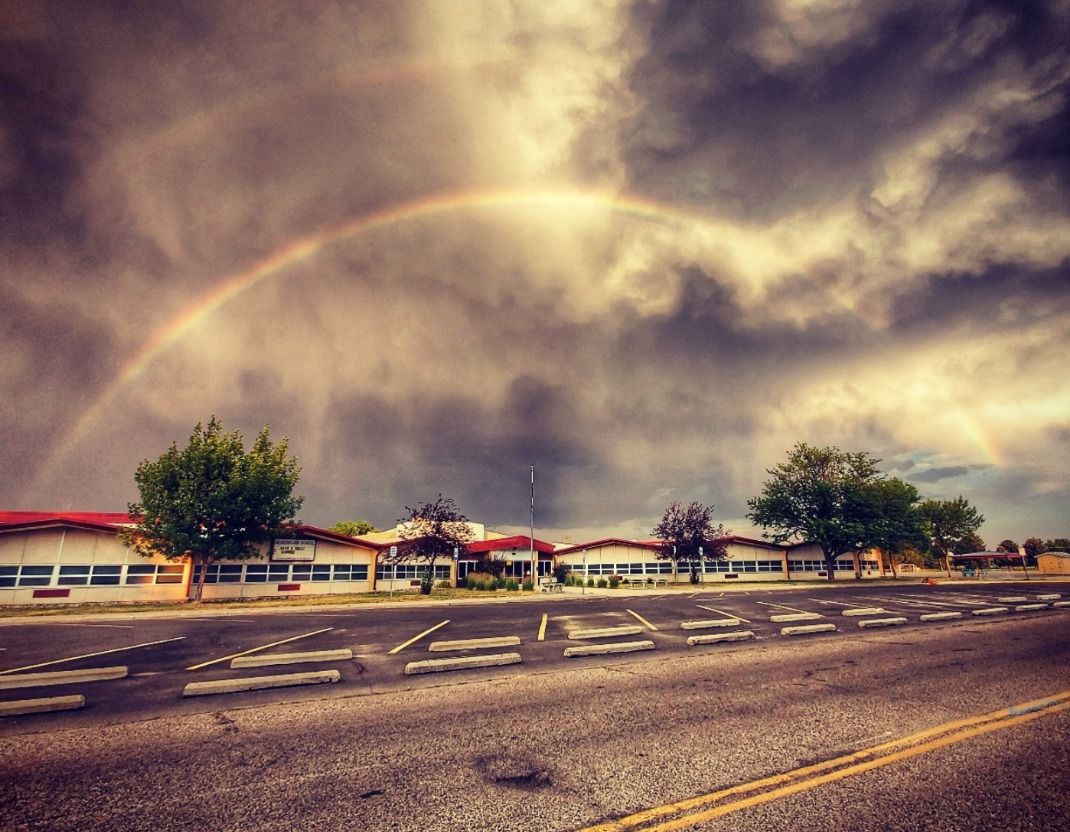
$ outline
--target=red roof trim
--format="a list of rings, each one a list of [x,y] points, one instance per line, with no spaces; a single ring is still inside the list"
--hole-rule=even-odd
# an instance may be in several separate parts
[[[513,536],[483,541],[477,541],[467,544],[466,549],[467,553],[477,553],[513,549],[530,551],[532,547],[532,537],[521,535]],[[534,539],[534,548],[541,554],[553,554],[555,550],[553,544],[547,542]]]
[[[665,544],[662,540],[631,540],[620,538],[605,538],[599,540],[573,545],[557,550],[555,554],[562,555],[609,545],[618,545],[629,546],[651,550],[656,550]],[[785,551],[788,547],[782,544],[778,544],[763,540],[759,540],[736,535],[731,535],[716,539],[725,545],[734,543],[757,546],[780,551]]]

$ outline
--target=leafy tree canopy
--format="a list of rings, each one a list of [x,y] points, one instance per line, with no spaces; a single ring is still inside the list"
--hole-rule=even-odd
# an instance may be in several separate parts
[[[414,507],[406,507],[407,516],[400,519],[402,526],[401,538],[406,544],[399,546],[394,560],[414,560],[426,562],[427,566],[421,585],[421,591],[425,594],[430,594],[433,584],[433,569],[435,561],[440,557],[453,558],[454,549],[463,550],[473,537],[468,519],[458,508],[452,499],[439,494],[436,500]]]
[[[829,578],[833,578],[836,558],[841,554],[862,550],[876,544],[875,540],[882,535],[891,536],[893,531],[890,521],[882,526],[880,498],[896,505],[907,493],[901,489],[887,489],[880,484],[882,477],[876,466],[879,461],[866,452],[844,452],[835,447],[820,448],[799,442],[789,453],[788,461],[766,471],[771,476],[764,484],[760,495],[748,501],[750,521],[770,531],[763,535],[777,542],[797,541],[817,544],[822,549]]]
[[[121,532],[123,540],[143,556],[161,555],[169,559],[189,556],[195,564],[207,564],[220,559],[243,559],[260,554],[259,546],[280,535],[304,502],[292,493],[301,472],[296,459],[287,456],[288,443],[285,437],[273,446],[268,427],[263,428],[247,454],[239,430],[224,434],[222,424],[214,415],[206,426],[197,423],[186,447],[181,449],[175,443],[156,461],[144,460],[134,474],[141,499],[127,506],[131,517],[140,517],[140,523]],[[205,570],[201,570],[194,597],[202,597]]]
[[[985,543],[976,533],[984,521],[984,517],[964,498],[960,496],[952,500],[929,499],[922,502],[920,508],[933,549],[944,558],[949,576],[951,571],[950,555],[985,550]]]
[[[1006,553],[1018,553],[1018,544],[1014,541],[1010,539],[1005,539],[997,545],[996,551]]]
[[[657,551],[658,558],[671,560],[678,565],[682,562],[689,564],[691,583],[698,583],[700,576],[701,561],[705,559],[722,559],[727,557],[727,551],[721,539],[729,533],[721,524],[714,525],[712,521],[713,505],[706,506],[696,501],[685,506],[674,500],[666,509],[660,521],[652,531],[652,535],[662,542]]]
[[[929,543],[925,530],[924,520],[918,508],[920,499],[917,489],[912,485],[898,478],[876,479],[868,484],[866,498],[860,504],[859,511],[870,514],[870,525],[867,544],[880,548],[894,572],[894,556],[928,547]]]
[[[354,521],[340,521],[329,527],[329,530],[341,534],[354,537],[359,537],[363,535],[377,531],[376,527],[371,523],[365,520],[362,519]]]

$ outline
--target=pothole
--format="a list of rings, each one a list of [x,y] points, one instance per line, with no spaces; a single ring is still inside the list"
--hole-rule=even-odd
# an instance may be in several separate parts
[[[550,771],[536,760],[522,755],[508,754],[500,754],[481,758],[476,761],[475,766],[485,779],[489,782],[516,789],[531,790],[552,786]]]

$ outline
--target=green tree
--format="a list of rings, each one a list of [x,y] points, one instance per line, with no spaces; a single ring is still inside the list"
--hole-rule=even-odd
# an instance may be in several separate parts
[[[932,547],[942,557],[949,576],[951,575],[951,555],[984,550],[984,542],[975,534],[984,521],[984,517],[964,498],[960,496],[953,500],[928,499],[922,502],[920,509]]]
[[[329,530],[341,534],[353,537],[359,537],[369,533],[378,531],[374,525],[366,520],[361,519],[354,521],[340,521],[329,527]]]
[[[707,506],[695,501],[685,506],[674,500],[666,509],[660,521],[652,530],[652,535],[662,542],[656,551],[658,558],[672,560],[676,572],[682,562],[688,565],[691,583],[696,584],[701,580],[702,562],[707,559],[718,560],[727,558],[727,551],[721,539],[729,533],[721,523],[715,526],[712,521],[713,505]]]
[[[222,559],[244,559],[260,554],[260,547],[281,533],[299,510],[304,499],[292,493],[301,472],[296,460],[287,456],[287,438],[273,445],[266,425],[246,454],[241,432],[224,433],[222,424],[214,415],[206,426],[197,423],[186,447],[180,450],[175,442],[157,461],[143,460],[134,475],[141,499],[128,505],[128,512],[140,522],[121,531],[122,540],[144,556],[161,555],[171,560],[189,557],[193,565],[202,567],[194,592],[194,600],[201,599],[207,565]]]
[[[1018,554],[1018,544],[1014,541],[1010,539],[1005,539],[997,545],[996,550],[997,552]]]
[[[929,544],[925,529],[924,520],[919,510],[920,495],[915,487],[898,478],[873,480],[867,487],[872,523],[867,542],[881,550],[893,573],[893,578],[897,577],[895,569],[895,557],[901,557],[906,552],[926,548]],[[861,505],[864,511],[864,500]]]
[[[400,519],[402,526],[401,537],[403,544],[398,546],[397,554],[392,558],[387,555],[386,562],[414,560],[426,563],[426,568],[421,581],[421,593],[430,594],[434,584],[434,565],[437,559],[445,557],[452,560],[455,550],[461,551],[473,537],[467,517],[461,513],[452,499],[439,494],[436,500],[414,507],[406,507],[407,516]]]
[[[835,447],[820,448],[798,442],[789,453],[788,461],[766,471],[771,477],[764,483],[762,493],[748,501],[750,511],[746,516],[756,524],[773,532],[763,534],[776,542],[796,541],[817,544],[822,552],[828,579],[833,581],[836,557],[849,552],[859,552],[872,546],[879,529],[879,510],[874,506],[875,485],[881,478],[876,466],[879,461],[866,452],[844,452]]]

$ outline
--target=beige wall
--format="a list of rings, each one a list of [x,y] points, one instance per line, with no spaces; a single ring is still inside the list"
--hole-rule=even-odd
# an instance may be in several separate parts
[[[1046,553],[1037,556],[1037,570],[1042,573],[1047,574],[1070,574],[1070,557]]]
[[[191,570],[188,563],[141,557],[123,545],[116,534],[56,526],[24,531],[0,533],[0,583],[16,586],[0,585],[0,604],[26,604],[184,600]],[[329,580],[315,580],[301,568],[307,564],[274,562],[264,556],[243,561],[223,562],[213,565],[240,572],[241,582],[205,583],[204,599],[369,592],[375,549],[316,538],[315,560],[307,566],[319,567],[317,577],[324,575],[324,567],[329,568]],[[256,582],[245,580],[251,565],[287,571],[286,579]],[[366,577],[359,580],[334,579],[343,573],[335,565],[354,565],[366,567]],[[34,597],[35,591],[67,591],[66,597]],[[285,591],[279,588],[289,584],[299,584],[299,589]],[[27,573],[48,570],[47,577]],[[154,565],[156,574],[143,574]],[[81,581],[81,585],[68,585],[73,581]]]

